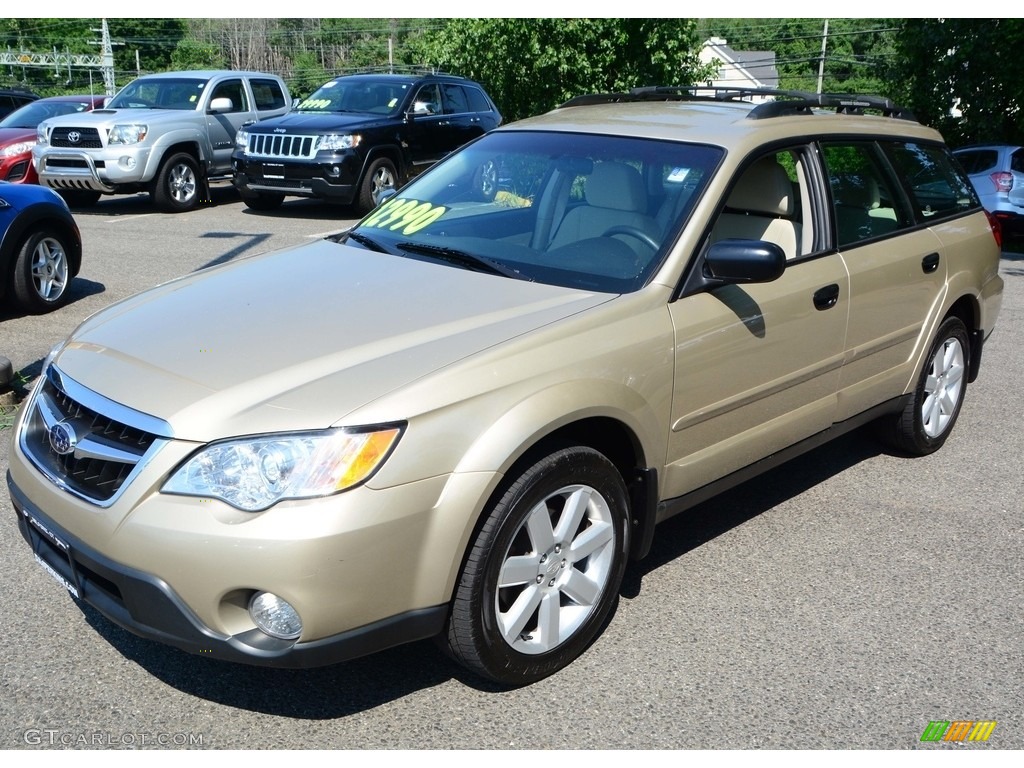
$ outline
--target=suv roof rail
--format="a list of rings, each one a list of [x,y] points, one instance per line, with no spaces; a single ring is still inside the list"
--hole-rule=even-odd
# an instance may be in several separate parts
[[[836,114],[862,115],[866,109],[876,111],[889,118],[917,121],[915,115],[908,109],[897,105],[889,99],[874,95],[846,94],[821,94],[799,91],[768,88],[754,88],[690,85],[686,86],[651,86],[634,88],[627,92],[582,95],[563,103],[559,108],[626,102],[649,101],[689,101],[712,102],[735,101],[757,96],[778,97],[773,100],[758,104],[746,115],[750,119],[762,119],[788,115],[813,114],[812,109],[834,109]]]
[[[427,65],[381,65],[377,66],[363,67],[349,71],[337,76],[367,74],[389,74],[430,75],[453,77],[462,77],[444,71],[438,68]]]

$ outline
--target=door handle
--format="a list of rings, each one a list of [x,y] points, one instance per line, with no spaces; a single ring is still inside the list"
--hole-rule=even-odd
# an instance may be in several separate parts
[[[820,311],[829,309],[836,305],[839,297],[840,289],[838,284],[831,284],[816,291],[813,296],[814,306]]]
[[[924,273],[928,274],[937,271],[940,261],[940,257],[938,253],[933,253],[926,256],[922,259],[922,268]]]

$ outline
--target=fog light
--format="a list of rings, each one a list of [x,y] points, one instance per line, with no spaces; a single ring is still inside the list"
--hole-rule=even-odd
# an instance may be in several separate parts
[[[300,636],[302,629],[301,619],[295,610],[288,602],[277,596],[266,592],[258,592],[251,599],[249,605],[249,615],[258,628],[272,637],[288,640],[295,639]]]
[[[135,158],[130,156],[122,156],[119,160],[119,165],[123,168],[129,170],[133,170],[136,166],[137,163]]]
[[[341,170],[339,166],[336,165],[329,167],[328,171],[330,176],[336,178],[340,177]]]

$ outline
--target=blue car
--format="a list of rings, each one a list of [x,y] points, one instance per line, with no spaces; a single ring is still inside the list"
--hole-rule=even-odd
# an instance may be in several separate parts
[[[82,250],[80,231],[64,200],[53,191],[39,186],[0,182],[0,305],[6,309],[12,306],[25,313],[38,314],[56,309],[67,301],[70,282],[80,270]]]

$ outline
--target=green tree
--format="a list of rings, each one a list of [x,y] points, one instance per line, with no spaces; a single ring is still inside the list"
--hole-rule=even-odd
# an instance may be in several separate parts
[[[226,61],[219,48],[211,43],[205,42],[190,38],[180,40],[171,56],[170,67],[175,70],[217,69],[226,68]]]
[[[1020,75],[1019,53],[1024,45],[1024,19],[1006,18],[1002,19],[909,19],[902,22],[898,36],[898,59],[892,82],[901,99],[913,108],[919,119],[939,129],[951,144],[986,142],[1018,143],[1024,140],[1024,79]]]
[[[698,45],[696,22],[686,19],[451,19],[439,29],[429,30],[410,43],[410,54],[424,63],[483,82],[508,121],[546,111],[572,97],[589,92],[614,92],[637,86],[657,84],[688,84],[702,80],[706,74],[697,59]]]

